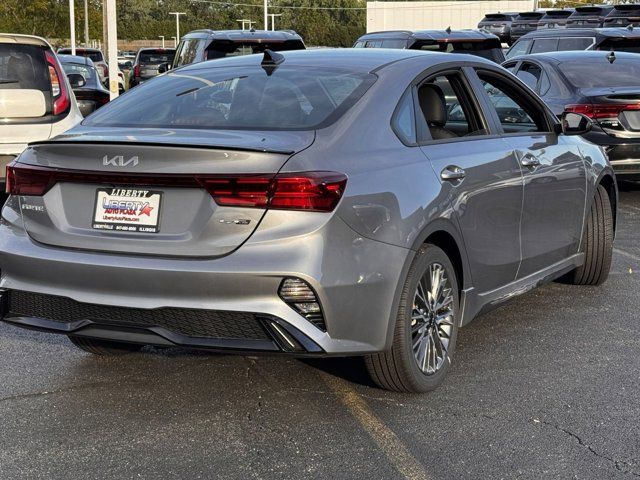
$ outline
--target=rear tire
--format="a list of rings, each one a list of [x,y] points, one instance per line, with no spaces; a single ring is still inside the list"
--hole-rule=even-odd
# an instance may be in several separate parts
[[[113,356],[124,355],[141,351],[142,345],[132,344],[121,342],[89,338],[70,335],[67,337],[75,346],[82,350],[95,355],[106,356]]]
[[[575,285],[600,285],[607,279],[611,265],[613,245],[613,216],[610,199],[604,186],[598,185],[583,235],[582,251],[585,255],[585,260],[583,265],[568,273],[562,280]]]
[[[459,295],[457,279],[452,263],[444,251],[428,243],[419,250],[411,266],[403,287],[399,304],[391,350],[365,357],[365,362],[370,376],[377,385],[385,389],[403,392],[421,393],[435,389],[443,380],[450,366],[455,347],[459,320],[458,315]],[[441,279],[433,282],[434,277]]]

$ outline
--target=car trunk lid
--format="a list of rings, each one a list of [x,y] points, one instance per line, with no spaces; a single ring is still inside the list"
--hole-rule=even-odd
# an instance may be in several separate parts
[[[57,179],[43,196],[19,196],[25,231],[36,241],[47,245],[86,250],[143,255],[157,255],[183,257],[215,257],[229,254],[247,240],[261,220],[266,209],[219,205],[201,182],[232,178],[270,179],[278,172],[293,152],[302,150],[313,142],[315,132],[235,132],[182,130],[179,135],[174,131],[154,130],[129,132],[114,129],[102,129],[79,134],[61,136],[60,140],[33,145],[20,158],[20,166],[43,168]]]

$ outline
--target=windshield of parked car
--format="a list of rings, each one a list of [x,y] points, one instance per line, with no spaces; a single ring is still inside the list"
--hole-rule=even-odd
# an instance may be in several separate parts
[[[611,64],[605,57],[606,53],[603,52],[603,57],[597,61],[585,61],[585,59],[578,59],[559,63],[559,69],[575,87],[580,88],[615,87],[640,86],[640,62],[629,59],[617,59]],[[594,72],[599,72],[595,76]]]
[[[334,68],[318,68],[282,65],[274,69],[264,69],[256,66],[246,67],[199,69],[183,71],[172,71],[145,84],[104,107],[87,119],[83,124],[93,126],[123,126],[140,127],[269,130],[307,130],[331,123],[359,99],[375,80],[375,75]]]

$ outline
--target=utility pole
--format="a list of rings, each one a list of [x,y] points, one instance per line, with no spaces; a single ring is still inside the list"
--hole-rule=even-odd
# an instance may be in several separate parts
[[[102,0],[103,28],[103,33],[102,46],[103,52],[106,56],[108,53],[108,48],[107,25],[107,12],[106,1],[108,0]]]
[[[84,41],[85,47],[89,47],[89,28],[88,7],[88,0],[84,0]]]
[[[164,50],[165,46],[165,38],[163,35],[159,36],[160,39],[161,37],[162,43],[162,47]]]
[[[70,31],[71,51],[72,55],[76,55],[76,50],[75,27],[75,17],[74,0],[69,0],[69,4],[70,26]]]
[[[107,30],[108,59],[109,69],[109,83],[110,99],[112,100],[118,97],[119,93],[118,80],[117,44],[117,25],[116,0],[105,0],[106,4]]]
[[[275,17],[279,17],[283,15],[281,14],[275,14],[269,13],[269,17],[271,17],[271,31],[274,31],[275,29]]]
[[[177,43],[180,38],[180,32],[179,21],[180,15],[186,15],[186,13],[184,12],[169,12],[170,15],[175,15],[176,17],[176,46],[177,48]]]
[[[268,0],[264,0],[264,29],[265,31],[268,30]]]

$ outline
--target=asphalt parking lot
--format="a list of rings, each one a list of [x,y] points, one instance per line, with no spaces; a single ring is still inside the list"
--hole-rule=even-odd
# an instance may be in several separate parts
[[[97,358],[74,348],[66,338],[0,326],[0,479],[29,478],[240,478],[639,478],[640,474],[640,215],[640,187],[623,185],[612,273],[601,289],[554,284],[538,289],[482,317],[460,331],[455,362],[443,387],[428,395],[405,395],[386,392],[370,386],[358,360],[303,361],[278,357],[249,357],[195,354],[180,350],[156,351],[119,358]]]

